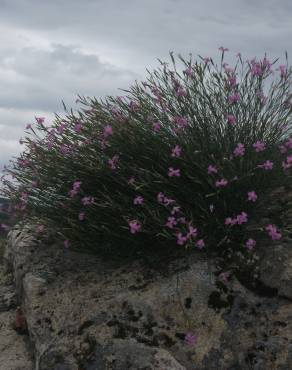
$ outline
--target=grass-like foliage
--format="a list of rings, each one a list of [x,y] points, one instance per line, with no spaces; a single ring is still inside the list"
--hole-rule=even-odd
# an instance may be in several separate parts
[[[224,59],[227,49],[221,48],[221,61],[217,64],[210,58],[200,58],[196,61],[170,55],[171,63],[163,63],[155,72],[148,72],[147,81],[140,83],[136,82],[122,97],[109,97],[104,100],[79,96],[80,110],[76,112],[65,110],[64,118],[57,115],[50,127],[43,117],[36,117],[36,123],[27,125],[26,136],[22,141],[26,148],[6,170],[8,175],[3,178],[3,195],[9,198],[16,213],[35,225],[37,234],[45,234],[46,229],[55,231],[65,246],[80,251],[90,251],[97,254],[111,253],[122,256],[137,252],[147,255],[159,250],[165,254],[177,249],[199,249],[220,254],[233,251],[249,253],[255,248],[259,231],[246,228],[268,193],[276,187],[287,183],[292,162],[291,122],[292,103],[291,96],[291,68],[287,65],[280,65],[267,59],[243,61],[239,54],[235,67],[230,67]],[[271,224],[261,231],[276,240],[282,237],[278,225]]]

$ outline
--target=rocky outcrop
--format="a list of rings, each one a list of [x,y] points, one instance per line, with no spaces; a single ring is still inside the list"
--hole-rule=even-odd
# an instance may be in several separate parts
[[[152,264],[137,260],[121,264],[85,254],[73,252],[54,242],[36,240],[28,227],[16,227],[9,234],[5,254],[6,278],[2,277],[0,292],[1,358],[5,370],[25,369],[48,370],[127,370],[268,370],[287,370],[292,368],[292,242],[290,229],[292,224],[292,192],[280,187],[272,196],[273,202],[269,201],[262,207],[263,211],[248,227],[259,229],[275,220],[283,232],[283,239],[273,242],[268,238],[262,238],[256,247],[257,269],[253,275],[257,284],[250,283],[250,277],[243,274],[229,278],[216,276],[216,261],[203,259],[200,253]],[[18,336],[10,324],[15,318],[15,309],[19,303],[25,316],[29,336]],[[30,349],[34,359],[33,367],[31,362]],[[13,276],[13,283],[6,277]],[[191,340],[185,340],[188,332]]]
[[[62,245],[35,241],[28,228],[10,231],[5,256],[6,270],[13,273],[17,297],[26,316],[31,346],[34,352],[34,370],[103,370],[107,369],[120,370],[233,370],[237,369],[274,370],[287,370],[292,368],[292,307],[290,294],[292,285],[291,272],[291,255],[288,250],[289,239],[286,244],[278,242],[273,247],[278,258],[284,253],[282,261],[285,270],[274,263],[275,257],[271,257],[268,274],[265,266],[270,258],[268,253],[260,271],[263,283],[271,286],[273,294],[259,294],[248,289],[234,277],[224,283],[215,278],[214,261],[205,261],[199,253],[152,267],[139,260],[122,265],[96,257],[63,249]],[[194,336],[194,341],[186,342],[184,335],[189,332]],[[286,282],[284,287],[277,286],[275,279]],[[274,267],[274,278],[270,277]]]
[[[17,301],[13,285],[12,286],[11,276],[3,273],[3,266],[0,264],[0,370],[33,370],[33,358],[32,360],[29,337],[25,335],[18,335],[13,326],[15,319],[15,312]]]

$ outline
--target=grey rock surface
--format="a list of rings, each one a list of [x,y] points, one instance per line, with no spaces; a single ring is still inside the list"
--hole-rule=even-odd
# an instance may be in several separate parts
[[[287,295],[260,296],[249,290],[233,277],[228,284],[229,288],[225,293],[218,289],[214,273],[214,264],[201,258],[199,254],[181,258],[155,268],[138,261],[119,266],[95,257],[66,250],[56,244],[37,243],[26,230],[16,229],[10,232],[5,256],[6,272],[12,271],[17,294],[26,316],[31,344],[34,348],[35,370],[84,370],[105,369],[122,370],[126,369],[139,370],[199,370],[272,369],[287,370],[292,368],[292,305]],[[197,338],[197,343],[188,344],[183,340],[186,332],[193,332]]]
[[[268,238],[262,240],[256,251],[258,258],[258,287],[252,287],[244,276],[239,280],[234,276],[225,283],[216,277],[215,260],[204,260],[199,253],[154,266],[138,260],[120,265],[112,261],[105,261],[97,257],[66,250],[60,244],[36,241],[28,226],[22,229],[16,227],[9,235],[5,256],[6,273],[14,276],[15,294],[11,288],[11,281],[0,289],[0,311],[8,310],[16,302],[20,302],[28,324],[29,340],[34,356],[34,370],[239,370],[292,370],[292,246],[289,231],[292,226],[292,195],[282,188],[277,191],[276,201],[267,205],[257,221],[257,227],[263,227],[277,215],[277,222],[285,232],[285,236],[280,240],[273,242]],[[184,336],[188,332],[193,333],[196,339],[193,343],[187,343]]]
[[[11,277],[3,272],[3,266],[0,264],[0,370],[33,370],[33,361],[31,355],[29,336],[24,335],[20,335],[13,329],[13,325],[15,318],[16,298],[13,285],[12,286]]]

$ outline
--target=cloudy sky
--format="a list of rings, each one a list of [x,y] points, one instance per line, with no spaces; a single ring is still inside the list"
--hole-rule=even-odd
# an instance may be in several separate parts
[[[266,53],[272,59],[277,56],[284,59],[285,49],[292,56],[292,0],[77,0],[0,0],[0,170],[11,157],[18,154],[21,148],[18,142],[24,131],[25,125],[34,121],[34,116],[46,116],[48,122],[53,118],[53,114],[62,112],[62,100],[70,107],[76,109],[75,101],[78,94],[88,96],[103,97],[107,95],[120,95],[118,88],[127,88],[136,80],[143,80],[146,75],[146,68],[153,69],[158,65],[157,58],[167,61],[169,50],[187,57],[189,53],[217,58],[219,54],[218,49],[221,45],[228,47],[231,59],[240,50],[244,58],[261,57]]]

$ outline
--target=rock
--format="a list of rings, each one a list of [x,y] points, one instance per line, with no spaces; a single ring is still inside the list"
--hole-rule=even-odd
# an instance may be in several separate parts
[[[33,361],[30,354],[27,337],[18,335],[12,328],[12,323],[14,319],[14,312],[1,312],[0,315],[0,370],[33,370]]]
[[[16,310],[14,325],[14,329],[20,334],[28,334],[27,328],[27,324],[25,316],[21,308],[21,307],[18,306]]]
[[[278,295],[288,298],[292,300],[292,240],[283,240],[268,246],[265,250],[261,251],[260,266],[260,281],[267,286],[271,288],[276,290]]]
[[[6,286],[4,285],[0,285],[0,312],[5,312],[15,307],[16,305],[16,296],[13,285]]]
[[[292,335],[291,304],[279,297],[260,297],[247,289],[234,278],[230,282],[225,292],[216,285],[214,262],[202,259],[199,254],[179,259],[159,268],[149,267],[139,261],[119,266],[85,254],[81,255],[64,249],[59,245],[25,244],[23,240],[32,240],[25,236],[25,232],[12,231],[9,236],[6,258],[6,266],[12,266],[18,296],[22,303],[35,358],[35,369],[41,370],[56,369],[78,370],[109,369],[189,370],[251,369],[288,369],[292,367],[291,351]],[[193,332],[199,340],[193,346],[184,341],[186,332]]]
[[[178,363],[170,353],[163,349],[150,347],[131,339],[127,340],[115,339],[112,344],[103,347],[99,346],[96,347],[94,355],[94,361],[88,362],[87,369],[90,370],[98,370],[109,369],[122,370],[126,369],[131,370],[141,370],[145,369],[154,370],[185,370],[186,368]]]
[[[122,370],[195,370],[275,369],[287,370],[292,368],[292,303],[287,299],[290,293],[288,240],[286,248],[277,244],[279,249],[270,254],[272,249],[262,249],[266,257],[262,259],[261,274],[262,283],[275,288],[275,294],[260,295],[250,290],[233,277],[225,284],[219,284],[215,277],[215,261],[207,261],[198,253],[157,266],[146,264],[140,260],[119,265],[110,261],[104,261],[98,257],[65,250],[60,244],[37,243],[26,230],[14,230],[10,232],[5,257],[7,269],[13,272],[18,300],[22,306],[34,352],[36,370],[101,370],[105,369]],[[184,339],[187,332],[193,333],[197,338],[196,344],[188,344]],[[264,263],[274,269],[274,277],[268,280],[269,272],[265,273]],[[285,267],[283,271],[273,263],[276,256]],[[274,281],[280,277],[281,282],[286,282],[283,289]]]
[[[258,226],[264,228],[267,224],[272,223],[269,218],[272,214],[274,219],[276,219],[283,235],[280,240],[272,241],[268,236],[262,240],[262,245],[258,252],[259,258],[259,280],[264,286],[269,288],[279,295],[292,300],[292,239],[290,238],[292,230],[291,231],[292,219],[292,190],[282,187],[273,192],[268,199],[266,204],[263,208],[261,216],[256,222]]]
[[[27,336],[19,336],[13,328],[13,324],[15,319],[16,297],[13,286],[11,282],[10,276],[3,273],[3,266],[0,264],[0,370],[33,370],[33,360],[31,356],[31,351],[29,345],[29,341]]]

